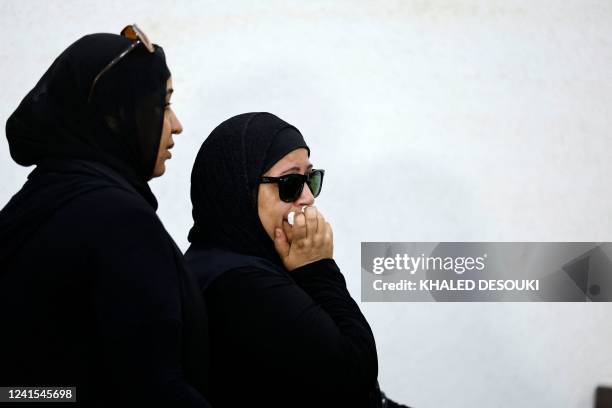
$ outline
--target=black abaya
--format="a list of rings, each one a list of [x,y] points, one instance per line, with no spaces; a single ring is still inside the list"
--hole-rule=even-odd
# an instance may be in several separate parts
[[[0,384],[15,386],[77,386],[77,406],[136,406],[141,404],[203,407],[207,405],[202,396],[207,387],[206,318],[190,277],[183,267],[181,255],[150,205],[118,175],[104,165],[88,162],[63,160],[59,169],[57,163],[42,163],[28,183],[41,183],[54,179],[56,186],[63,179],[76,189],[77,184],[87,188],[83,193],[66,202],[44,221],[3,267],[0,289],[0,320],[6,326],[2,336]]]
[[[269,157],[280,158],[292,149],[306,147],[296,128],[270,113],[249,113],[236,116],[220,124],[202,145],[193,168],[191,189],[194,223],[189,236],[192,244],[186,254],[188,264],[199,280],[208,309],[211,335],[211,403],[217,407],[230,407],[244,404],[269,407],[317,406],[378,407],[382,401],[377,385],[377,358],[375,341],[369,325],[347,290],[344,279],[334,261],[330,259],[319,261],[290,272],[285,269],[259,219],[257,197],[260,176],[270,166]]]
[[[376,384],[377,372],[377,354],[373,335],[367,322],[347,290],[344,278],[333,260],[328,259],[309,264],[288,273],[277,265],[262,258],[245,255],[223,249],[206,247],[195,244],[186,252],[186,260],[200,280],[209,315],[211,354],[211,384],[209,398],[214,407],[260,406],[271,407],[377,407],[381,400]]]

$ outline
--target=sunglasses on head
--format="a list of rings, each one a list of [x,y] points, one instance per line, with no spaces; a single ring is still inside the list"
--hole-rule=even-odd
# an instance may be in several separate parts
[[[88,103],[91,100],[95,86],[100,77],[127,55],[140,44],[143,44],[149,53],[154,53],[155,51],[154,45],[150,42],[148,38],[144,33],[136,24],[126,26],[121,32],[120,35],[127,38],[135,41],[131,44],[116,57],[99,72],[94,79],[90,88],[88,99]]]
[[[303,192],[304,184],[307,184],[311,192],[315,198],[320,194],[322,187],[324,172],[325,171],[320,169],[314,170],[304,175],[300,174],[290,174],[278,177],[274,177],[262,176],[259,182],[264,184],[271,183],[278,184],[280,199],[285,202],[293,202],[297,200]]]

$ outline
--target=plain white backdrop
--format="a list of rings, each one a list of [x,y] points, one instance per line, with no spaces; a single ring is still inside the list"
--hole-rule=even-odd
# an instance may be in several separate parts
[[[160,203],[158,214],[183,251],[191,221],[189,194],[190,169],[200,144],[217,124],[235,114],[251,111],[269,111],[297,126],[310,144],[314,166],[326,169],[325,187],[317,204],[334,226],[336,258],[356,299],[360,298],[360,241],[612,241],[612,160],[612,2],[591,0],[555,1],[462,0],[452,1],[300,1],[50,1],[0,0],[0,119],[4,122],[60,52],[79,37],[92,32],[118,32],[127,24],[137,22],[154,42],[164,46],[174,82],[173,107],[184,125],[165,176],[151,183]],[[513,303],[442,304],[434,303],[359,303],[377,337],[381,387],[393,398],[415,407],[593,407],[593,392],[597,384],[612,384],[612,308],[609,304]],[[11,162],[5,137],[0,140],[0,207],[21,187],[29,171]]]

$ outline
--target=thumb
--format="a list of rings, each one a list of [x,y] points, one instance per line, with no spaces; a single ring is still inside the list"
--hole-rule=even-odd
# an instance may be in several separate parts
[[[285,234],[281,228],[275,228],[274,246],[276,250],[282,258],[286,258],[289,254],[290,247],[289,243]]]

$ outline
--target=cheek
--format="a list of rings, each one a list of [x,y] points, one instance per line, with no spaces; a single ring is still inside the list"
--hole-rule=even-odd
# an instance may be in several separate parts
[[[162,133],[162,141],[167,142],[170,137],[171,133],[171,122],[168,117],[169,116],[165,115],[163,124]]]
[[[292,204],[282,202],[279,198],[277,193],[271,185],[261,184],[259,188],[258,199],[258,211],[259,217],[264,227],[268,233],[273,233],[275,226],[282,226],[282,219],[289,210]]]

